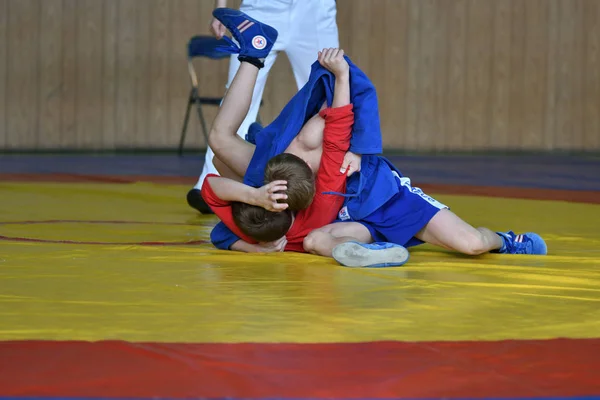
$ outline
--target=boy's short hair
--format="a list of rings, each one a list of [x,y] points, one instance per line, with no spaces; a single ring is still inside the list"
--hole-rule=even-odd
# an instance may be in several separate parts
[[[271,242],[279,239],[287,234],[292,224],[293,220],[291,212],[287,210],[280,212],[271,212],[261,207],[239,202],[232,202],[231,205],[234,222],[243,233],[259,242]]]
[[[305,161],[295,155],[287,153],[282,153],[270,159],[267,164],[264,177],[265,183],[271,182],[277,180],[283,180],[287,181],[287,189],[286,193],[288,198],[280,201],[288,204],[288,210],[293,211],[297,211],[305,209],[312,203],[315,192],[315,180],[313,172]]]

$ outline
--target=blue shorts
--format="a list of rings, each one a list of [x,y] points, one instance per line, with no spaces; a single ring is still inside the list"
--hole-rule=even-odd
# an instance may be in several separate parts
[[[427,195],[419,188],[410,186],[410,179],[406,177],[399,177],[395,172],[399,192],[373,213],[358,221],[369,230],[375,242],[389,242],[409,247],[424,243],[414,236],[424,228],[438,211],[448,207]],[[345,222],[339,218],[334,222]],[[343,208],[340,215],[344,212]]]

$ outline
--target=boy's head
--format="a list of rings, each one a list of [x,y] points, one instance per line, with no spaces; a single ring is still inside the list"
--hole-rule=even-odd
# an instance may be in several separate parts
[[[270,159],[265,169],[264,179],[266,183],[278,180],[283,180],[287,181],[287,189],[286,193],[288,197],[285,201],[288,205],[288,210],[293,211],[298,211],[307,208],[312,202],[315,192],[315,183],[314,174],[306,162],[299,157],[295,155],[287,153],[282,153]]]
[[[292,224],[293,220],[292,213],[287,210],[280,212],[274,212],[268,211],[261,207],[239,202],[234,202],[231,204],[233,217],[235,223],[243,233],[260,242],[271,242],[279,239],[286,235]]]

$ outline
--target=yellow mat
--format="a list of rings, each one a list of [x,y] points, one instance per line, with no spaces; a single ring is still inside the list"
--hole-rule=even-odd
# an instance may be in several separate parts
[[[0,183],[0,282],[0,339],[97,340],[110,339],[163,342],[345,342],[387,340],[403,341],[574,338],[600,337],[600,205],[477,197],[435,196],[472,224],[497,230],[536,231],[547,240],[550,255],[545,257],[492,255],[471,258],[424,246],[412,249],[410,262],[401,268],[379,269],[350,269],[338,266],[332,259],[302,254],[246,255],[215,250],[210,244],[185,245],[181,243],[208,239],[216,218],[196,215],[185,203],[186,186],[142,184],[36,184]]]

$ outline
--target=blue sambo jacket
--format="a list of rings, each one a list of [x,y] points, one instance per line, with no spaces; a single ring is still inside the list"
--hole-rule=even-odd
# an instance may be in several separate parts
[[[360,173],[355,173],[348,179],[347,188],[348,194],[330,193],[347,197],[345,204],[353,220],[357,220],[375,210],[391,197],[398,190],[393,176],[390,172],[390,163],[384,158],[375,155],[382,152],[382,141],[376,89],[369,79],[349,58],[345,57],[350,67],[350,93],[353,106],[354,118],[350,150],[354,153],[363,155]],[[308,82],[297,92],[275,120],[269,125],[247,139],[256,145],[255,152],[244,177],[244,184],[258,188],[264,184],[264,170],[269,159],[284,152],[308,120],[318,113],[325,100],[330,107],[333,100],[335,77],[316,61],[312,66]],[[211,232],[211,241],[218,249],[229,249],[239,238],[220,221]]]

